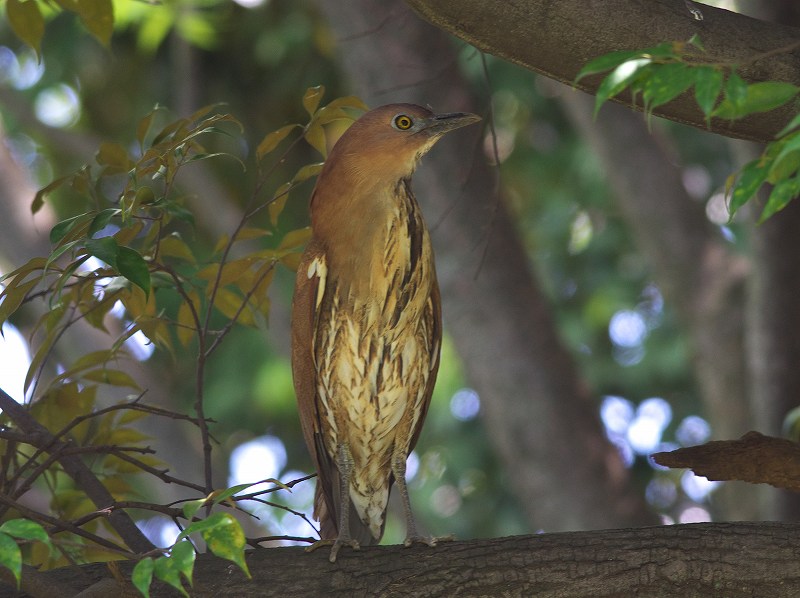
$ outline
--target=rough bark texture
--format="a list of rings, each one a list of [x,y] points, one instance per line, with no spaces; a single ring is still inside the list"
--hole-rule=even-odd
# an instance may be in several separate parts
[[[735,524],[702,524],[514,537],[442,544],[435,548],[420,546],[408,549],[398,546],[370,547],[357,553],[345,548],[334,565],[328,562],[326,548],[304,555],[302,547],[262,549],[250,553],[246,561],[254,579],[249,582],[240,570],[230,563],[203,554],[196,562],[192,595],[197,598],[227,596],[324,596],[328,597],[461,596],[563,598],[599,598],[647,596],[691,598],[710,597],[738,598],[753,597],[788,598],[800,595],[800,564],[796,557],[800,547],[800,525],[765,523],[739,523]],[[40,573],[39,586],[63,584],[79,589],[91,588],[81,597],[123,596],[124,588],[115,585],[106,566],[98,564]],[[173,590],[156,583],[150,593],[155,598],[179,595]],[[0,581],[0,598],[20,597]],[[130,579],[131,562],[119,564],[124,578]]]
[[[533,529],[574,530],[638,524],[651,519],[642,499],[627,482],[628,476],[615,449],[606,441],[593,399],[581,382],[573,362],[557,335],[551,309],[533,277],[510,215],[495,191],[494,177],[483,156],[477,126],[442,141],[424,162],[415,179],[415,188],[430,227],[436,253],[446,331],[453,337],[471,383],[480,394],[488,434],[509,473],[509,480],[525,511]],[[379,3],[361,0],[338,4],[320,4],[341,42],[341,55],[358,94],[370,105],[404,100],[431,105],[439,111],[467,110],[481,113],[477,102],[455,67],[456,55],[446,35],[420,20],[399,1]]]
[[[800,444],[786,439],[766,436],[756,432],[750,432],[737,440],[714,441],[701,445],[683,448],[668,452],[657,453],[653,455],[653,460],[661,466],[673,468],[690,468],[698,475],[717,481],[740,480],[756,484],[763,483],[800,493]]]
[[[800,84],[800,30],[770,23],[709,6],[697,4],[703,15],[703,20],[695,20],[683,0],[605,0],[601,2],[582,0],[408,0],[408,4],[428,21],[488,53],[498,56],[559,81],[571,84],[578,72],[590,59],[616,50],[645,48],[667,41],[685,41],[698,34],[707,50],[710,60],[740,65],[740,74],[748,81],[778,80]],[[782,109],[733,122],[714,120],[710,130],[724,135],[765,142],[784,126],[793,113],[789,105]],[[684,95],[656,110],[655,114],[706,130],[704,118],[691,95]],[[592,93],[596,91],[601,76],[583,79],[577,87]],[[762,56],[782,48],[794,48],[790,51]],[[630,97],[618,100],[630,106]]]

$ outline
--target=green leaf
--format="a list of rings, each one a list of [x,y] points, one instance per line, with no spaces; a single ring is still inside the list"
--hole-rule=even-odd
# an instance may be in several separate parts
[[[746,85],[743,95],[738,95],[738,90],[735,101],[729,97],[730,101],[723,102],[715,112],[715,116],[728,119],[737,119],[754,113],[770,111],[785,104],[796,96],[800,90],[797,86],[790,83],[771,81]]]
[[[190,597],[183,587],[181,580],[181,571],[178,566],[177,562],[167,557],[162,556],[155,560],[154,565],[154,572],[157,578],[167,583],[177,590],[187,598]]]
[[[301,126],[296,124],[289,124],[291,125],[286,125],[266,135],[257,147],[256,152],[257,159],[260,160],[266,155],[274,150],[292,131]]]
[[[151,289],[151,279],[148,266],[143,257],[136,251],[128,247],[118,247],[116,267],[119,273],[134,284],[138,286],[144,291],[148,297]]]
[[[6,5],[6,12],[10,26],[14,33],[24,42],[34,49],[37,55],[40,55],[41,45],[41,41],[43,37],[45,28],[45,22],[37,1],[35,0],[7,0]]]
[[[755,194],[766,179],[768,171],[767,167],[762,165],[760,160],[754,160],[743,167],[736,182],[731,198],[729,206],[729,210],[731,217],[735,214],[738,209],[742,206]]]
[[[617,95],[633,83],[646,67],[650,66],[653,61],[649,58],[638,58],[624,62],[614,69],[601,83],[596,93],[596,97],[594,114],[595,118],[603,103]]]
[[[681,63],[671,63],[654,66],[649,75],[642,84],[642,94],[646,111],[650,112],[657,107],[670,101],[695,83],[688,66]]]
[[[294,230],[287,233],[282,240],[279,246],[278,250],[289,250],[296,249],[303,246],[309,239],[311,235],[311,231],[310,227],[305,227],[303,228]]]
[[[777,139],[786,135],[790,132],[799,127],[800,127],[800,113],[796,114],[792,119],[776,136]]]
[[[774,186],[759,219],[759,223],[763,222],[768,218],[784,208],[794,199],[800,195],[800,177],[796,177],[791,179],[781,181]]]
[[[133,570],[131,580],[136,588],[145,598],[149,598],[149,588],[151,584],[154,570],[154,560],[150,557],[146,557],[138,562]]]
[[[9,569],[16,579],[18,590],[20,582],[22,569],[22,557],[20,549],[15,540],[10,536],[0,532],[0,565]]]
[[[51,243],[55,244],[59,242],[71,231],[77,226],[85,222],[93,217],[93,213],[84,213],[62,221],[53,226],[50,232],[49,237]]]
[[[308,88],[303,96],[302,103],[309,115],[313,116],[325,92],[325,87],[321,85]]]
[[[216,513],[209,518],[216,518],[216,523],[200,532],[210,551],[217,556],[231,561],[238,565],[248,577],[251,577],[244,556],[244,550],[246,543],[245,535],[239,523],[228,513]]]
[[[695,83],[695,96],[697,103],[708,120],[718,99],[721,91],[724,77],[722,71],[712,67],[702,66],[694,69]]]
[[[90,224],[87,234],[87,236],[91,237],[98,232],[105,228],[113,217],[120,214],[121,210],[114,208],[109,208],[101,211],[95,215]]]
[[[208,502],[208,498],[197,499],[184,503],[182,507],[182,511],[184,515],[187,519],[191,521],[191,520],[200,508],[202,508]]]
[[[120,249],[116,241],[113,237],[104,237],[97,239],[88,239],[84,244],[84,248],[86,252],[104,262],[113,268],[117,270],[117,261]]]
[[[7,534],[16,538],[28,540],[35,540],[50,545],[50,539],[44,529],[39,523],[26,519],[15,519],[7,521],[0,526],[0,532]]]
[[[603,55],[593,59],[586,64],[579,72],[574,81],[576,83],[585,76],[602,72],[612,69],[633,58],[641,56],[642,52],[639,50],[620,50]]]
[[[196,553],[193,544],[188,540],[183,540],[175,545],[172,549],[168,558],[174,562],[176,568],[184,575],[191,586],[193,582],[192,578],[194,565],[196,557]]]
[[[779,141],[769,145],[765,154],[768,158],[775,148],[779,149],[776,156],[771,161],[767,181],[774,184],[792,175],[798,169],[798,160],[800,160],[800,132],[797,132]]]
[[[300,168],[295,175],[292,180],[293,183],[300,183],[312,177],[317,175],[322,169],[325,163],[321,162],[306,165]]]

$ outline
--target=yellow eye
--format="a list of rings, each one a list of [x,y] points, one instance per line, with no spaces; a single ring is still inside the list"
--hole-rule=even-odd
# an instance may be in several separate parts
[[[404,114],[400,114],[395,117],[393,122],[395,127],[400,130],[403,131],[410,129],[413,125],[413,121],[412,118]]]

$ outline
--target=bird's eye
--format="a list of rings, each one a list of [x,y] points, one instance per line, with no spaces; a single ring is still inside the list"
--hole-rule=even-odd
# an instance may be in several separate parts
[[[393,122],[395,127],[399,130],[404,131],[409,129],[413,126],[413,122],[412,118],[404,114],[400,114],[395,117]]]

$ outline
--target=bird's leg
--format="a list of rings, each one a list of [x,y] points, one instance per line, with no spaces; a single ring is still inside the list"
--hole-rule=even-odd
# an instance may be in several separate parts
[[[349,518],[350,514],[350,481],[354,465],[354,461],[349,446],[345,443],[341,443],[338,447],[336,458],[336,464],[340,474],[339,497],[339,506],[338,535],[333,544],[329,558],[330,562],[335,562],[339,550],[342,545],[347,545],[358,551],[360,547],[358,541],[352,538],[350,534]]]
[[[431,546],[435,546],[439,542],[454,539],[450,536],[440,538],[423,536],[418,533],[414,517],[411,509],[410,500],[405,477],[406,471],[406,461],[407,457],[402,453],[396,452],[392,455],[391,464],[392,471],[400,494],[406,522],[406,537],[403,544],[408,547],[415,543],[421,543]]]

